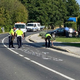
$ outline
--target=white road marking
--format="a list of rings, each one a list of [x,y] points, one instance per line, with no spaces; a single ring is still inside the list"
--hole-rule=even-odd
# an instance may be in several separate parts
[[[60,52],[62,54],[74,57],[79,58],[80,58],[80,56],[78,55],[73,54],[68,52],[60,51],[55,49],[49,48],[46,48],[48,49],[54,51]],[[29,37],[30,37],[31,36],[26,37],[26,41],[30,43],[33,43],[34,44],[33,42],[29,41]],[[44,48],[46,49],[45,47],[41,47]],[[35,44],[35,45],[36,45],[37,44]]]
[[[26,60],[30,60],[30,58],[24,57]]]
[[[50,53],[48,52],[44,52],[40,53],[37,49],[38,52],[34,52],[33,50],[29,50],[30,48],[27,49],[18,49],[16,50],[20,50],[28,54],[33,55],[39,57],[40,57],[45,60],[50,60],[59,61],[63,61],[63,59],[59,59],[51,56],[46,55]]]
[[[72,78],[61,73],[48,67],[43,65],[44,64],[41,64],[35,61],[30,59],[31,58],[25,57],[17,52],[7,47],[4,43],[5,38],[7,38],[6,36],[2,41],[3,45],[9,50],[16,54],[17,54],[27,60],[28,60],[33,63],[39,66],[48,70],[61,76],[69,80],[76,80]]]
[[[24,57],[22,54],[19,54],[19,56]]]

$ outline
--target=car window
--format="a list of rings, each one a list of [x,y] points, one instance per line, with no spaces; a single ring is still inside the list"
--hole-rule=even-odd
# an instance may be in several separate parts
[[[54,30],[52,31],[58,31],[60,29],[58,28]]]
[[[61,29],[61,32],[64,32],[64,29]]]
[[[56,30],[59,32],[62,30],[60,29]]]
[[[15,27],[16,28],[25,28],[25,25],[16,24]]]
[[[33,26],[33,24],[27,24],[27,26]]]
[[[36,24],[34,24],[34,27],[36,27]]]
[[[40,26],[40,24],[37,25]]]

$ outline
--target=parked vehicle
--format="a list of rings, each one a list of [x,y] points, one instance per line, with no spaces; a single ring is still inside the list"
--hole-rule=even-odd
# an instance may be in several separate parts
[[[16,22],[14,25],[14,26],[16,29],[17,30],[20,28],[23,32],[24,34],[24,38],[25,36],[26,31],[27,33],[26,23],[22,22]]]
[[[40,26],[40,30],[43,30],[45,27],[46,26]]]
[[[37,31],[38,29],[39,28],[35,26],[37,25],[33,23],[27,23],[27,31]]]
[[[58,36],[66,36],[65,29],[66,28],[58,28],[52,31],[46,32],[52,35],[53,37],[53,35]],[[68,34],[69,32],[69,37],[76,36],[77,32],[77,30],[76,32],[73,28],[69,28]]]
[[[27,31],[34,31],[43,30],[45,26],[40,26],[42,25],[38,22],[34,22],[32,23],[27,23]]]

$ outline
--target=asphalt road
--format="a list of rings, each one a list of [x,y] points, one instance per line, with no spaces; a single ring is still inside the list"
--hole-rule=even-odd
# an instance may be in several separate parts
[[[1,41],[0,46],[0,80],[80,80],[80,59],[78,58],[73,57],[71,56],[65,55],[60,52],[59,52],[52,50],[51,50],[44,48],[39,47],[32,43],[29,43],[25,41],[25,39],[23,40],[23,44],[22,48],[18,49],[17,46],[16,39],[14,40],[14,44],[15,48],[14,49],[12,48],[8,48],[8,34],[1,34],[0,37],[0,43]],[[27,32],[26,36],[28,36],[28,35],[36,33],[37,32]]]

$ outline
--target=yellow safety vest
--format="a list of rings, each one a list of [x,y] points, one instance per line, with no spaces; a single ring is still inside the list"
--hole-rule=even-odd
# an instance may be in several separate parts
[[[23,32],[21,30],[17,30],[16,32],[17,36],[22,36]]]
[[[12,28],[9,33],[10,35],[14,35],[14,30]]]
[[[49,35],[51,38],[51,35],[50,34],[46,34],[45,37],[46,39]]]

